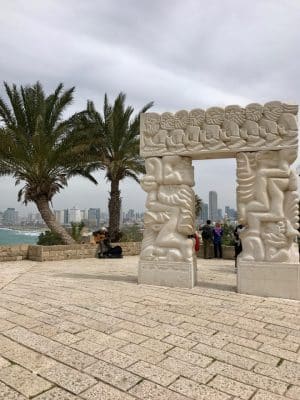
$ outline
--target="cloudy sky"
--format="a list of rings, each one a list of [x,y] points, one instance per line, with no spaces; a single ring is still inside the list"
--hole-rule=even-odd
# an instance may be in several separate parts
[[[153,111],[172,111],[217,105],[242,104],[280,100],[300,104],[300,0],[77,0],[2,0],[0,16],[0,79],[10,83],[27,84],[40,80],[48,91],[53,90],[60,81],[67,87],[76,86],[75,102],[68,112],[79,111],[85,107],[86,99],[93,99],[100,109],[105,91],[112,99],[121,91],[127,92],[127,99],[137,110],[152,99],[155,103]],[[206,201],[209,189],[219,192],[219,206],[235,205],[235,160],[215,160],[195,162],[196,192]],[[102,175],[98,174],[99,183],[96,187],[82,179],[73,179],[65,190],[54,199],[54,207],[59,209],[77,205],[81,208],[94,207],[106,208],[109,188]],[[143,210],[145,195],[136,183],[125,181],[121,187],[125,210],[132,208]],[[10,178],[0,178],[0,211],[10,206],[27,213],[27,209],[16,202],[17,189]],[[3,95],[3,85],[0,94]]]

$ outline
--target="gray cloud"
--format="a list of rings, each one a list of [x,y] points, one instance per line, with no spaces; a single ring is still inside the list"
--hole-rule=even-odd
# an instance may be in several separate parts
[[[1,79],[17,83],[31,83],[39,79],[49,91],[61,81],[67,86],[76,86],[76,99],[69,112],[83,109],[87,98],[93,99],[100,109],[104,93],[108,92],[112,99],[121,90],[127,93],[129,102],[138,109],[151,100],[155,101],[154,110],[161,111],[237,103],[244,105],[253,101],[263,102],[276,99],[300,103],[300,37],[298,28],[300,17],[300,3],[293,0],[214,0],[210,2],[203,0],[154,0],[150,1],[128,0],[79,0],[75,2],[71,0],[11,0],[2,4],[0,17]],[[235,160],[221,160],[212,162],[196,163],[197,190],[204,199],[209,189],[215,189],[222,193],[222,204],[234,204]],[[72,206],[75,201],[80,207],[95,206],[85,199],[98,198],[99,206],[106,207],[108,187],[102,177],[97,187],[78,179],[72,180],[68,188],[54,200],[57,207]],[[142,209],[145,196],[136,184],[128,182],[121,185],[125,209],[132,207]],[[1,196],[0,209],[9,205],[16,206],[16,191],[10,179],[0,179]]]

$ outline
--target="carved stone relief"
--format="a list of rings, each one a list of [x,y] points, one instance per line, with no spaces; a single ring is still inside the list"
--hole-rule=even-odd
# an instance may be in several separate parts
[[[194,220],[195,200],[192,188],[194,184],[193,169],[190,158],[175,155],[160,158],[154,157],[146,159],[146,175],[142,178],[141,183],[143,188],[147,193],[146,210],[144,220],[145,228],[141,254],[140,256],[141,260],[176,261],[193,262],[193,241],[187,237],[195,232]]]
[[[292,148],[277,151],[245,152],[237,154],[237,200],[239,219],[246,227],[241,235],[243,251],[240,257],[240,261],[263,261],[286,262],[299,262],[298,248],[295,255],[295,248],[294,244],[298,234],[298,207],[297,176],[290,168],[290,164],[296,159],[297,151]]]
[[[233,155],[238,152],[243,151],[263,150],[284,148],[293,146],[297,147],[297,123],[296,118],[298,106],[285,104],[278,101],[270,101],[263,106],[256,103],[249,104],[244,109],[236,105],[228,106],[224,109],[219,107],[211,107],[205,111],[201,109],[195,109],[189,112],[182,110],[174,114],[167,112],[161,114],[151,113],[141,114],[141,155],[145,157],[168,155],[176,154],[196,157],[211,153],[220,155],[229,153]]]

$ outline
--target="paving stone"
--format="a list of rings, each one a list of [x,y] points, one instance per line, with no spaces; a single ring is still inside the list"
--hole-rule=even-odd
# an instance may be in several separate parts
[[[104,361],[105,361],[114,365],[121,368],[126,368],[133,364],[139,360],[139,358],[127,355],[127,354],[121,352],[114,349],[107,349],[97,355],[97,357]]]
[[[295,352],[299,351],[300,341],[300,337],[299,339],[299,343],[292,341],[294,340],[289,341],[289,337],[286,337],[282,340],[274,338],[269,336],[263,335],[258,335],[255,340],[269,345],[273,345],[279,348],[290,351]]]
[[[112,336],[126,341],[130,343],[140,344],[142,342],[148,339],[148,336],[146,336],[135,333],[123,329],[112,333]]]
[[[197,383],[191,380],[181,377],[169,387],[169,388],[182,394],[193,399],[202,400],[208,400],[212,399],[217,400],[230,400],[231,396],[227,394],[221,392],[215,389]]]
[[[10,362],[8,361],[4,358],[0,356],[0,369],[6,367],[10,365]]]
[[[43,353],[51,349],[58,347],[59,343],[52,340],[43,336],[36,334],[24,328],[20,327],[15,327],[10,330],[5,332],[4,334],[20,343],[33,349],[39,351]]]
[[[5,353],[5,357],[9,359],[12,362],[18,364],[34,373],[38,373],[40,369],[52,366],[55,364],[55,361],[45,355],[17,344]]]
[[[120,389],[125,390],[129,389],[138,383],[141,379],[140,377],[122,369],[112,365],[103,361],[98,361],[98,362],[89,367],[85,369],[85,373],[86,372]]]
[[[215,361],[214,363],[209,366],[206,370],[209,373],[214,375],[217,374],[227,377],[246,384],[252,386],[274,392],[274,393],[282,395],[287,390],[288,384],[280,380],[274,379],[268,376],[262,375],[252,371],[248,371],[219,361]],[[262,365],[266,366],[265,364]]]
[[[40,325],[32,328],[30,328],[30,331],[40,335],[45,336],[51,338],[61,332],[61,330],[56,327],[55,326],[43,323],[40,323]]]
[[[198,352],[206,356],[216,360],[223,361],[229,364],[249,370],[251,370],[256,363],[255,361],[249,358],[244,357],[222,349],[217,349],[200,343],[193,348],[193,352]]]
[[[59,361],[77,369],[81,370],[97,361],[97,359],[89,355],[87,355],[79,351],[63,345],[58,347],[47,352],[47,355]]]
[[[56,388],[51,389],[41,394],[34,398],[34,400],[79,400],[79,397],[76,396],[62,389],[56,387]]]
[[[230,342],[226,340],[218,337],[216,336],[218,335],[209,336],[203,335],[197,332],[193,332],[186,338],[200,343],[206,344],[213,347],[220,348],[220,349],[224,347],[224,346]]]
[[[140,399],[147,400],[190,400],[187,397],[154,383],[144,380],[133,388],[129,392],[135,396]]]
[[[211,381],[210,381],[208,385],[216,389],[221,391],[238,397],[241,399],[247,400],[250,399],[253,394],[256,390],[256,389],[257,388],[246,385],[235,380],[218,375]]]
[[[300,375],[299,370],[298,370],[292,366],[291,368],[285,365],[281,364],[280,366],[276,367],[271,366],[264,364],[257,364],[254,369],[255,372],[259,374],[263,375],[276,379],[292,384],[299,385],[300,387]]]
[[[171,372],[158,366],[153,365],[143,361],[140,361],[127,368],[127,370],[136,374],[137,375],[150,380],[163,386],[167,386],[173,382],[174,382],[178,375]]]
[[[184,361],[188,363],[197,365],[201,367],[205,367],[210,364],[213,360],[213,358],[207,356],[202,354],[197,353],[192,351],[189,351],[176,347],[165,353],[167,356],[175,358]]]
[[[86,354],[88,354],[97,357],[97,355],[107,348],[107,346],[98,344],[94,342],[88,341],[90,340],[81,339],[80,341],[70,344],[70,348],[71,347],[80,351]]]
[[[71,345],[69,344],[75,343],[83,339],[73,334],[66,332],[61,332],[63,333],[56,334],[56,335],[52,337],[52,339],[66,345]]]
[[[273,393],[265,391],[260,389],[252,398],[251,400],[287,400],[287,397],[278,395],[276,395]]]
[[[175,346],[186,349],[190,349],[196,345],[198,343],[195,341],[191,340],[175,335],[171,335],[163,339],[163,341],[174,346]]]
[[[172,372],[175,374],[190,378],[200,383],[206,383],[213,378],[213,374],[211,374],[205,369],[188,363],[181,360],[169,357],[159,363],[159,366]]]
[[[130,395],[102,382],[99,382],[98,384],[84,392],[80,394],[82,398],[88,400],[134,400],[135,398]]]
[[[257,349],[261,346],[261,342],[257,341],[257,337],[256,336],[255,340],[248,339],[238,336],[223,332],[219,332],[213,336],[212,339],[214,338],[218,340],[221,340],[236,344],[253,349]]]
[[[257,336],[257,332],[249,331],[245,329],[239,328],[235,326],[230,326],[219,323],[213,322],[208,325],[208,328],[210,328],[216,332],[217,331],[228,333],[232,335],[240,336],[240,337],[248,339],[253,339]]]
[[[0,382],[0,399],[3,400],[26,400],[26,398],[24,396],[17,392],[12,389],[6,385],[4,383]]]
[[[118,325],[119,328],[122,328],[130,331],[136,333],[150,337],[157,339],[162,339],[170,334],[169,333],[169,332],[164,329],[160,327],[153,327],[155,328],[146,327],[137,323],[135,323],[128,321],[124,321],[119,324]]]
[[[205,326],[200,326],[185,322],[179,326],[191,332],[196,332],[203,335],[208,336],[214,335],[217,331],[217,330],[212,329]]]
[[[161,360],[165,358],[165,355],[141,346],[142,345],[130,344],[129,344],[125,346],[118,350],[133,357],[135,357],[141,360],[155,364],[159,363]]]
[[[69,321],[64,320],[57,324],[57,325],[59,329],[70,333],[73,334],[79,333],[80,332],[86,330],[86,327],[82,325]]]
[[[15,324],[11,322],[4,319],[1,319],[0,317],[0,332],[2,332],[12,328],[16,325]]]
[[[10,386],[25,396],[32,397],[52,387],[51,383],[37,376],[25,369],[17,365],[12,365],[7,367],[0,370],[0,380],[6,384]]]
[[[83,391],[96,384],[97,382],[94,378],[84,373],[78,371],[72,368],[60,363],[56,363],[56,365],[49,368],[42,369],[39,374],[50,381],[75,394],[77,394]]]
[[[300,398],[300,386],[296,386],[292,385],[288,390],[285,395],[286,396],[291,399],[295,400],[299,400]]]
[[[264,353],[265,353],[294,362],[300,362],[300,359],[299,354],[296,353],[288,350],[282,349],[273,345],[265,344],[263,344],[260,348],[259,350]]]
[[[172,344],[165,343],[165,342],[154,339],[149,339],[141,343],[141,346],[155,351],[159,353],[164,353],[174,347]]]
[[[99,344],[107,347],[114,348],[119,348],[127,344],[127,342],[123,340],[119,339],[95,330],[90,329],[85,331],[84,331],[77,334],[77,336]]]
[[[233,343],[229,343],[231,344],[226,345],[223,350],[231,352],[240,356],[242,356],[260,362],[272,365],[277,365],[280,360],[280,358],[269,355],[263,352],[251,349],[248,348],[243,346],[237,345]]]

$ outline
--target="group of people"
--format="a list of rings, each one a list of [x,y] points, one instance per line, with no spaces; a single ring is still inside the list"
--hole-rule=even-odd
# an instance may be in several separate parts
[[[121,246],[112,246],[111,243],[108,230],[108,229],[104,227],[102,228],[101,228],[97,231],[93,232],[93,236],[95,241],[98,245],[96,253],[96,257],[99,258],[122,258],[122,250]]]
[[[222,252],[222,243],[223,229],[218,221],[213,228],[212,223],[211,225],[211,220],[207,220],[206,224],[200,229],[202,238],[203,248],[203,252],[204,258],[212,258],[211,251],[211,246],[213,243],[214,253],[214,258],[222,258],[223,253]],[[237,257],[242,251],[242,244],[240,234],[244,229],[243,225],[240,224],[236,226],[234,231],[235,247],[235,266],[237,266]]]

